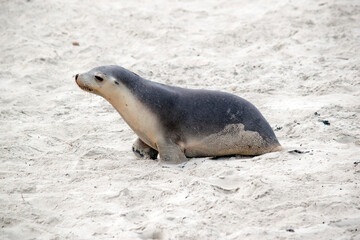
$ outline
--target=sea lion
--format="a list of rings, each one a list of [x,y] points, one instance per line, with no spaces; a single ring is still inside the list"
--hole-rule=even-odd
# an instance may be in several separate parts
[[[139,137],[133,145],[133,152],[139,157],[156,159],[158,152],[162,161],[174,163],[181,163],[192,157],[214,157],[232,155],[248,155],[253,156],[281,150],[281,146],[269,124],[255,106],[246,100],[232,94],[218,91],[188,89],[166,85],[147,80],[134,73],[119,66],[110,65],[97,67],[85,73],[75,75],[75,80],[79,87],[85,91],[99,95],[106,99],[119,113],[125,121]]]

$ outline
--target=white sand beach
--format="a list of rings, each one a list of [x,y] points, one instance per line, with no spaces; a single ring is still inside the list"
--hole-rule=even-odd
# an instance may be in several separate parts
[[[233,239],[360,239],[360,2],[355,0],[305,1],[288,0],[278,1],[254,0],[207,1],[193,0],[126,1],[104,0],[43,1],[37,0],[0,0],[0,226],[0,239]],[[74,75],[98,66],[111,64],[120,65],[149,80],[185,88],[208,89],[229,92],[249,100],[259,109],[271,125],[283,147],[283,151],[250,158],[233,157],[214,160],[207,158],[190,159],[183,169],[178,167],[164,168],[157,161],[137,159],[131,149],[136,136],[111,105],[101,97],[84,92],[75,84]]]

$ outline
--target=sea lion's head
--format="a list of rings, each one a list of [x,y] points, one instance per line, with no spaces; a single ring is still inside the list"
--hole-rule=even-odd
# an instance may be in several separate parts
[[[102,67],[98,67],[94,68],[88,72],[87,72],[80,74],[76,74],[75,76],[75,80],[77,84],[82,90],[99,95],[104,97],[108,95],[112,88],[116,87],[116,85],[119,85],[119,81],[113,76],[110,66],[104,66]]]
[[[113,92],[124,84],[125,82],[130,81],[137,75],[119,66],[111,65],[109,66],[102,66],[94,68],[88,72],[80,74],[75,74],[75,80],[77,84],[82,90],[99,95],[105,98],[107,98],[112,95]]]

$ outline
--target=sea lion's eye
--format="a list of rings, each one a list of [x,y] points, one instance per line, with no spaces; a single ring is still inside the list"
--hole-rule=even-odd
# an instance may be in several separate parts
[[[101,82],[102,80],[103,82],[103,78],[99,76],[95,75],[95,79]]]

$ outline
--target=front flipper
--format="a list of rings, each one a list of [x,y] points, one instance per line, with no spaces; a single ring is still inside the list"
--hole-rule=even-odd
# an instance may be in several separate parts
[[[139,138],[134,142],[132,149],[135,155],[139,158],[153,159],[153,160],[157,158],[158,152],[159,151],[157,151],[146,144]]]
[[[162,142],[164,143],[159,143],[157,147],[158,147],[159,152],[161,160],[164,163],[175,164],[179,164],[187,161],[188,160],[185,155],[183,151],[180,146],[171,142]]]

